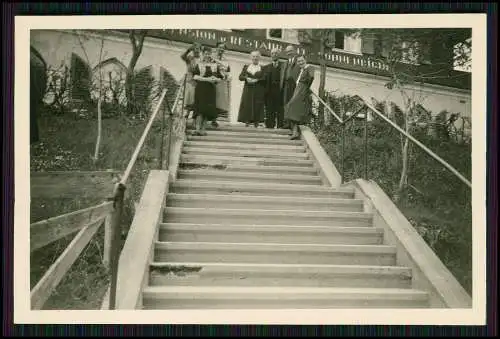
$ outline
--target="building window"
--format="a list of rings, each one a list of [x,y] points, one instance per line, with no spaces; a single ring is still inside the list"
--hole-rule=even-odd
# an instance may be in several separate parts
[[[280,41],[294,44],[298,44],[298,30],[296,29],[267,29],[267,39],[276,40]]]
[[[343,50],[344,48],[344,44],[345,40],[344,37],[344,33],[339,31],[335,31],[335,37],[334,48]]]
[[[358,54],[362,54],[362,42],[361,38],[359,34],[347,34],[341,31],[335,31],[334,38],[333,49],[340,50],[352,53]]]

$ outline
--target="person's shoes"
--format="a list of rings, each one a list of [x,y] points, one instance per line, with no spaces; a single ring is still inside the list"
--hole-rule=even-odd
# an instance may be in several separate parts
[[[211,126],[215,128],[219,127],[219,123],[218,125],[217,121],[212,121],[211,125],[213,125]]]
[[[300,135],[292,135],[290,138],[290,140],[299,140],[300,139]]]

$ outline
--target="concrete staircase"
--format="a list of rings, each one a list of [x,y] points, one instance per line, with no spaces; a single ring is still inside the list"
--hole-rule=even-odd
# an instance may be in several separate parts
[[[373,227],[371,214],[364,211],[363,202],[354,198],[353,190],[331,188],[323,184],[313,161],[309,157],[302,140],[290,141],[286,131],[230,125],[221,121],[218,130],[209,130],[207,136],[187,136],[184,146],[177,180],[171,185],[163,222],[159,226],[159,232],[151,265],[148,285],[143,290],[143,309],[180,309],[375,308],[429,308],[429,300],[426,292],[412,289],[412,273],[410,268],[396,266],[396,247],[383,244],[383,230]]]

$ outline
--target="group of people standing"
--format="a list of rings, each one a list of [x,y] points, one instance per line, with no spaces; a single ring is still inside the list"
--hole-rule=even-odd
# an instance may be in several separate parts
[[[186,84],[184,102],[185,108],[189,111],[193,112],[193,118],[195,122],[195,135],[206,135],[205,128],[207,121],[210,121],[214,127],[218,126],[216,119],[221,114],[227,114],[229,110],[230,98],[230,67],[224,57],[225,45],[222,43],[217,43],[215,57],[213,54],[212,48],[195,43],[180,57],[187,63]]]
[[[299,125],[307,122],[310,116],[312,105],[310,87],[314,79],[314,73],[307,63],[304,55],[298,55],[294,46],[288,46],[285,50],[287,61],[278,60],[280,51],[276,48],[271,51],[271,63],[262,66],[260,59],[261,55],[259,51],[250,52],[251,62],[243,66],[238,78],[244,85],[238,115],[238,121],[257,128],[263,122],[266,128],[289,128],[292,141],[300,138],[300,132]],[[213,126],[217,126],[216,118],[220,115],[229,112],[230,98],[230,68],[224,56],[225,43],[218,43],[216,49],[215,57],[212,56],[212,51],[210,47],[193,44],[182,56],[188,67],[185,98],[185,107],[192,112],[195,120],[195,135],[206,135],[205,126],[207,121],[211,121]]]

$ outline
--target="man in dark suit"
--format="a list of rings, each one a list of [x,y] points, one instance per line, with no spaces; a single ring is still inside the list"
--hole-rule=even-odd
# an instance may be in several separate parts
[[[266,111],[265,124],[267,128],[283,128],[284,124],[283,97],[283,87],[284,83],[285,67],[283,63],[279,61],[279,50],[275,48],[271,52],[271,63],[264,66],[264,71],[266,75]]]
[[[296,82],[300,69],[297,63],[297,57],[298,57],[295,46],[290,45],[286,47],[285,52],[287,59],[285,65],[283,91],[283,107],[289,102],[293,95],[296,86]],[[285,128],[289,128],[289,123],[285,121]]]

